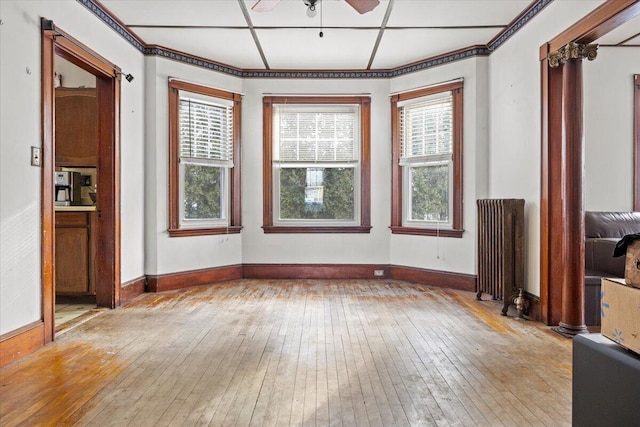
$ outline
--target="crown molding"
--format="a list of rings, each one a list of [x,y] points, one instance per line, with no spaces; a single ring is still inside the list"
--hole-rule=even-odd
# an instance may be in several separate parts
[[[296,79],[358,79],[391,78],[478,56],[487,56],[496,50],[554,0],[535,0],[502,31],[486,45],[478,45],[469,47],[428,58],[391,69],[369,70],[271,70],[243,69],[161,46],[147,44],[109,11],[97,0],[75,0],[84,6],[103,22],[127,41],[135,48],[146,56],[156,56],[208,69],[241,78],[273,78]]]
[[[96,0],[75,0],[84,6],[103,22],[127,41],[135,48],[142,53],[146,45],[144,41],[133,32],[127,28],[125,24],[115,17],[115,16]]]
[[[548,5],[554,1],[552,0],[537,0],[533,2],[511,22],[508,24],[506,28],[502,31],[487,44],[487,47],[490,53],[498,49],[502,45],[526,24],[531,20]]]

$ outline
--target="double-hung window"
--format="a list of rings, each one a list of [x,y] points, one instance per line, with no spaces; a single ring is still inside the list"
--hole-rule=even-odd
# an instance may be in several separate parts
[[[458,237],[462,235],[462,159],[462,82],[396,95],[392,98],[393,156],[392,188],[394,204],[392,208],[392,232],[397,233],[430,235],[435,234]]]
[[[263,229],[267,232],[368,232],[370,228],[369,213],[369,97],[324,98],[281,97],[264,97],[264,107],[265,133],[264,137],[265,173],[265,208]]]
[[[188,83],[173,80],[169,82],[170,98],[170,222],[169,233],[173,236],[238,232],[240,227],[239,198],[233,196],[239,189],[239,123],[240,95]]]

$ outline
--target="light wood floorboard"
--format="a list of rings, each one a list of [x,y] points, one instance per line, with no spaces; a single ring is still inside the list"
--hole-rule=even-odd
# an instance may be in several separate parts
[[[541,324],[499,315],[501,303],[492,301],[475,301],[472,293],[428,287],[393,280],[239,280],[217,285],[195,287],[179,291],[142,295],[127,306],[105,312],[62,334],[55,342],[1,369],[0,374],[0,425],[85,426],[437,426],[570,426],[571,417],[571,340],[560,337]]]

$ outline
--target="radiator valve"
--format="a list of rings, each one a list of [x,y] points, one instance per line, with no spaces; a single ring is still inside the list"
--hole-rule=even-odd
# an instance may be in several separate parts
[[[519,318],[523,318],[523,317],[525,306],[526,299],[525,299],[523,290],[521,287],[519,290],[518,296],[514,299],[514,303],[516,307],[517,311],[517,315]]]

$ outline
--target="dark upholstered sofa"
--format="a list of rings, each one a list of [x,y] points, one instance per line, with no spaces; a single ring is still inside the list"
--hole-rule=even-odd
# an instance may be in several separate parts
[[[601,319],[600,311],[601,279],[605,277],[624,278],[625,257],[612,258],[615,246],[620,239],[628,234],[640,233],[640,212],[602,212],[586,211],[585,216],[585,322],[587,326],[599,326]]]

